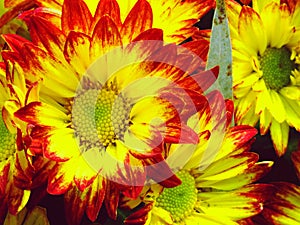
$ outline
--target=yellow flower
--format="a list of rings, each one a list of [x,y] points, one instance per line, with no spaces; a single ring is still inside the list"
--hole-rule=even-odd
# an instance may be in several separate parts
[[[230,123],[233,110],[231,101],[227,101],[227,124],[225,135],[218,150],[214,149],[215,143],[219,141],[213,134],[222,124],[214,122],[221,120],[210,113],[214,110],[219,110],[220,103],[222,99],[219,93],[213,92],[207,96],[211,100],[210,108],[204,108],[197,114],[191,117],[188,122],[190,126],[198,131],[200,142],[195,148],[192,146],[172,144],[169,149],[166,149],[167,155],[166,161],[176,168],[176,161],[180,160],[187,161],[183,167],[177,167],[178,171],[176,175],[180,178],[182,183],[176,187],[172,188],[163,188],[158,183],[151,186],[145,187],[141,195],[138,199],[123,198],[121,207],[125,207],[134,208],[142,203],[146,205],[125,219],[125,224],[137,224],[142,221],[150,225],[176,224],[185,225],[208,224],[212,225],[219,224],[229,225],[230,224],[239,224],[244,220],[261,212],[263,208],[263,204],[268,185],[260,184],[252,184],[271,169],[272,162],[258,162],[258,154],[249,151],[251,144],[256,133],[256,130],[250,126],[242,125],[229,128],[228,125]],[[170,158],[175,154],[175,162]],[[192,152],[191,158],[185,157]],[[205,154],[210,153],[209,157]]]
[[[279,182],[277,183],[273,183],[273,190],[269,194],[271,197],[266,203],[265,207],[263,211],[263,215],[265,219],[275,225],[299,225],[300,223],[299,213],[300,209],[300,187],[294,184],[283,182]]]
[[[300,74],[299,70],[300,58],[300,22],[299,18],[300,8],[299,1],[287,1],[281,4],[279,0],[267,0],[263,1],[253,0],[253,8],[246,6],[241,6],[237,3],[233,1],[228,1],[227,8],[232,42],[233,66],[233,86],[236,108],[235,115],[235,119],[238,124],[246,124],[254,126],[259,120],[260,132],[263,136],[270,129],[271,136],[277,155],[281,156],[285,153],[287,146],[289,134],[289,127],[293,127],[299,131],[300,127]]]
[[[116,1],[100,1],[94,14],[83,1],[75,1],[65,0],[62,6],[62,11],[40,7],[34,11],[24,12],[21,16],[29,27],[32,42],[15,35],[3,35],[11,50],[3,52],[3,58],[15,62],[18,72],[24,74],[29,84],[42,80],[39,92],[40,101],[31,102],[14,114],[19,120],[17,124],[26,124],[22,129],[24,135],[30,142],[29,151],[35,156],[41,155],[57,163],[49,175],[48,192],[52,194],[65,194],[67,218],[69,224],[79,224],[85,211],[90,220],[96,220],[103,201],[110,217],[115,218],[120,191],[130,197],[136,197],[140,192],[147,177],[152,178],[164,186],[172,187],[181,182],[172,172],[162,157],[162,143],[196,143],[198,139],[197,134],[186,125],[186,119],[205,104],[205,98],[202,94],[214,81],[218,72],[217,68],[203,72],[204,64],[201,59],[207,49],[208,41],[199,41],[187,43],[179,47],[174,44],[163,43],[164,31],[153,26],[155,11],[146,0],[137,1],[124,20],[121,20],[120,7]],[[180,39],[173,37],[175,42]]]

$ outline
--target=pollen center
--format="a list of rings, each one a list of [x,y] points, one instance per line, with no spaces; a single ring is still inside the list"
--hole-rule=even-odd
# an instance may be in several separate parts
[[[83,90],[74,98],[74,102],[72,108],[72,124],[74,128],[76,137],[79,137],[81,147],[84,146],[86,151],[90,147],[97,146],[101,148],[106,148],[109,144],[113,144],[117,139],[122,140],[125,132],[129,126],[130,101],[121,94],[117,93],[116,86],[112,84],[101,87],[96,87],[95,85],[87,90]]]
[[[125,132],[129,125],[129,109],[128,104],[125,98],[121,95],[117,95],[111,90],[103,90],[99,93],[95,109],[95,120],[97,131],[97,133],[101,143],[105,146],[114,143],[115,139],[122,139]]]
[[[192,175],[188,171],[184,171],[184,170],[177,173],[176,175],[180,178],[182,182],[179,186],[172,188],[165,188],[161,194],[157,199],[156,206],[163,208],[171,214],[174,221],[178,222],[182,220],[191,214],[193,210],[197,200],[197,190],[195,186],[195,181]]]
[[[15,146],[16,140],[16,136],[15,134],[11,134],[7,128],[6,127],[2,118],[0,120],[0,162],[1,162],[6,160],[15,153],[16,149],[16,144]]]
[[[285,47],[281,48],[268,48],[261,57],[260,60],[261,69],[263,73],[263,78],[268,88],[272,89],[277,91],[286,86],[290,83],[290,77],[291,73],[295,68],[295,62],[290,59],[291,55],[291,52]]]

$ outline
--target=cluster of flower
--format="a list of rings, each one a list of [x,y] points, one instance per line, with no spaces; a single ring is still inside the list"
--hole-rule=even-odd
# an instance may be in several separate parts
[[[24,224],[28,225],[49,224],[52,220],[40,203],[45,196],[61,195],[64,199],[65,219],[67,224],[80,225],[84,219],[92,224],[161,225],[176,224],[180,225],[289,224],[300,224],[300,187],[295,184],[285,182],[263,183],[259,180],[270,171],[273,161],[259,161],[259,154],[250,151],[256,136],[270,134],[276,152],[279,158],[287,152],[290,126],[296,132],[300,131],[300,0],[254,0],[247,5],[230,0],[225,1],[232,45],[232,57],[233,99],[225,99],[216,85],[219,74],[219,66],[207,69],[210,30],[200,30],[194,25],[207,13],[216,7],[215,0],[98,0],[4,0],[1,7],[0,28],[2,34],[0,72],[0,103],[2,114],[0,121],[0,225]],[[291,153],[296,172],[300,175],[300,150]]]

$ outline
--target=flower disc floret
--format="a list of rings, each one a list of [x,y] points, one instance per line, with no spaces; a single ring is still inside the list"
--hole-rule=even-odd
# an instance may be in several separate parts
[[[191,214],[197,201],[197,190],[195,186],[195,181],[193,176],[187,171],[184,170],[177,173],[176,175],[180,178],[182,182],[179,186],[172,188],[165,188],[162,193],[157,199],[156,206],[160,207],[164,209],[170,213],[175,222],[179,222]]]
[[[10,133],[5,124],[4,123],[3,119],[1,117],[0,122],[0,162],[7,160],[7,159],[15,153],[16,149],[15,145],[16,141],[16,135]]]
[[[267,86],[271,89],[277,90],[277,91],[286,86],[290,83],[290,77],[291,73],[295,68],[295,62],[290,59],[291,55],[291,53],[287,48],[283,47],[284,48],[267,48],[265,52],[263,54],[260,59],[261,70],[263,71],[263,78]]]
[[[129,99],[125,98],[121,93],[119,95],[115,85],[108,86],[108,85],[101,87],[101,85],[93,85],[93,87],[88,89],[84,89],[79,92],[75,98],[72,108],[72,124],[75,130],[76,137],[79,137],[80,144],[88,148],[96,145],[96,146],[104,148],[110,144],[114,144],[116,139],[122,140],[125,132],[129,126],[129,114],[131,106]]]
[[[114,143],[115,139],[122,139],[124,134],[127,129],[129,125],[129,108],[126,99],[121,95],[116,95],[114,91],[110,90],[101,90],[98,96],[95,109],[95,120],[98,136],[101,142],[105,146]]]

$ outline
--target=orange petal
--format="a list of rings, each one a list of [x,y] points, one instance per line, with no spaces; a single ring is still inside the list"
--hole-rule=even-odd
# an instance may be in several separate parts
[[[148,159],[144,160],[147,165],[148,165],[146,168],[149,180],[150,179],[152,179],[160,184],[165,187],[170,188],[174,187],[180,184],[181,184],[181,180],[175,175],[169,166],[163,158],[162,155],[157,155],[153,157]]]
[[[16,1],[5,0],[4,3],[4,4],[6,8],[11,7],[13,7],[5,13],[3,14],[2,8],[3,6],[1,6],[1,12],[0,23],[0,27],[4,26],[6,24],[10,21],[18,16],[20,12],[25,11],[31,9],[35,6],[34,2],[30,0]],[[1,2],[2,4],[3,5],[3,2]]]
[[[201,93],[207,90],[216,80],[218,76],[219,71],[219,67],[217,66],[207,71],[203,71],[193,75],[180,80],[179,82],[175,82],[184,88],[193,90],[197,92]]]
[[[145,40],[158,40],[163,41],[163,30],[155,28],[150,28],[152,29],[145,30],[145,31],[140,33],[132,42],[140,41]],[[153,53],[153,48],[152,51]]]
[[[105,197],[105,204],[107,212],[109,217],[115,220],[117,216],[117,211],[120,194],[119,190],[117,186],[118,185],[111,181],[108,181],[107,184],[106,192]]]
[[[16,187],[12,185],[9,191],[8,196],[8,208],[10,213],[14,215],[15,215],[22,210],[28,201],[30,195],[30,191],[28,190],[23,190]]]
[[[8,176],[10,168],[10,163],[3,164],[5,163],[1,162],[0,173],[0,196],[4,196],[5,190],[6,190],[6,186],[8,181]]]
[[[77,165],[73,165],[76,163],[76,160],[69,160],[69,161],[61,163],[57,163],[52,171],[50,172],[49,177],[47,189],[48,193],[55,195],[58,195],[63,194],[71,188],[72,180],[73,182],[74,173],[77,168]]]
[[[20,119],[31,124],[47,126],[66,127],[66,125],[65,121],[68,121],[68,118],[66,114],[52,106],[38,102],[32,102],[27,105],[16,112],[15,111],[15,116]]]
[[[65,36],[59,28],[50,21],[43,18],[32,13],[30,13],[32,14],[26,13],[30,15],[22,15],[22,18],[26,23],[30,32],[30,36],[32,40],[33,43],[41,47],[43,47],[48,51],[56,54],[60,53],[63,49],[64,44],[65,40]]]
[[[150,4],[145,0],[138,0],[137,2],[128,15],[125,20],[121,29],[121,35],[124,41],[128,43],[136,37],[138,36],[138,34],[152,27],[152,18],[153,20],[152,10]]]
[[[24,38],[18,35],[12,34],[6,34],[2,35],[3,38],[10,48],[15,52],[21,53],[20,52],[20,51],[22,47],[25,43],[30,45],[34,45],[31,42]]]
[[[66,161],[74,157],[77,157],[80,153],[78,140],[75,139],[73,130],[69,128],[63,128],[61,129],[54,129],[50,131],[49,132],[44,140],[44,156],[47,158],[57,162],[61,162]]]
[[[275,182],[272,190],[269,194],[270,199],[266,203],[264,208],[263,215],[267,220],[273,224],[299,224],[300,220],[299,219],[299,214],[300,206],[299,202],[300,190],[299,186],[291,183],[281,182]]]
[[[151,203],[144,206],[140,209],[134,212],[127,217],[126,218],[124,221],[124,224],[127,225],[142,224],[146,224],[146,222],[149,216],[147,215],[152,212],[151,211],[151,210],[153,207],[153,203]]]
[[[29,161],[29,156],[26,155],[24,151],[18,151],[16,154],[15,166],[16,170],[15,169],[14,179],[15,185],[19,187],[20,188],[27,189],[32,186],[31,185],[32,177],[34,176],[34,172],[35,172],[34,168]]]
[[[89,189],[86,189],[86,190],[82,192],[78,190],[76,186],[73,186],[72,188],[65,193],[64,198],[65,207],[66,217],[68,224],[76,225],[80,224],[85,211],[88,199],[89,191]]]
[[[103,16],[108,15],[119,28],[122,26],[120,15],[120,10],[118,2],[115,0],[100,0],[98,4],[97,8],[95,12],[94,18],[94,22],[97,23]]]
[[[182,45],[185,49],[186,48],[196,54],[199,58],[205,62],[207,61],[208,52],[209,48],[209,41],[204,40],[201,40],[197,41],[193,41],[185,43]]]
[[[298,150],[299,151],[292,152],[292,154],[291,158],[295,168],[298,178],[300,179],[300,151]]]
[[[88,7],[84,1],[82,0],[72,1],[74,0],[65,0],[62,9],[62,20],[61,18],[62,26],[62,31],[66,34],[67,34],[71,31],[75,31],[80,32],[87,34],[89,34],[89,30],[91,25],[92,19],[92,15]]]
[[[103,178],[99,176],[95,180],[90,187],[90,192],[88,200],[86,209],[86,213],[88,217],[91,221],[95,221],[97,218],[103,202],[105,197],[106,187],[106,180]]]
[[[68,36],[64,47],[64,55],[67,61],[75,70],[79,75],[80,78],[83,74],[84,74],[91,63],[91,60],[89,56],[90,38],[90,37],[82,33],[71,31]]]
[[[92,168],[90,164],[86,161],[88,159],[82,155],[88,152],[84,152],[78,159],[77,163],[81,165],[80,166],[76,171],[75,170],[74,181],[80,191],[84,191],[85,189],[90,187],[90,186],[99,175],[97,171],[93,168]]]
[[[90,47],[91,55],[92,56],[96,58],[101,56],[108,52],[111,49],[115,47],[122,46],[121,36],[117,27],[113,20],[108,16],[103,16],[96,25],[93,31],[91,45]]]

